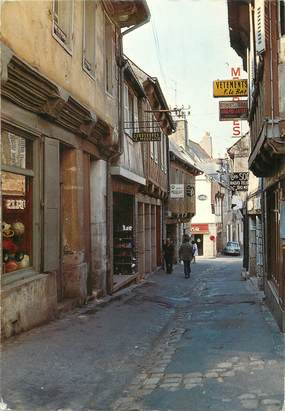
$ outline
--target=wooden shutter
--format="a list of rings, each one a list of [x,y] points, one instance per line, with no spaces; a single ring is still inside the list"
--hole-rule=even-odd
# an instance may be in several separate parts
[[[133,103],[134,119],[134,132],[139,132],[139,123],[138,106],[138,100],[136,96],[134,94],[133,99]]]
[[[95,36],[96,14],[96,3],[92,0],[84,0],[84,39],[83,62],[84,66],[93,76],[95,73]]]
[[[266,0],[255,0],[255,36],[256,50],[257,54],[259,54],[265,51],[265,6],[264,1]]]
[[[124,86],[124,119],[126,132],[129,133],[129,126],[130,128],[129,120],[130,122],[129,115],[129,106],[128,91],[128,87],[125,83]]]
[[[59,265],[59,251],[60,247],[59,240],[59,222],[60,200],[60,179],[59,156],[59,141],[52,139],[46,137],[44,145],[44,212],[43,253],[44,251],[43,259],[44,263],[43,266],[44,272],[49,272],[58,269]]]

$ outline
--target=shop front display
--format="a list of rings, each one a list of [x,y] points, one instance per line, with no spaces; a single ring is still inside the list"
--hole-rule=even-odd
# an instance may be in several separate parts
[[[133,196],[127,194],[117,193],[113,193],[113,201],[114,213],[113,217],[114,241],[114,274],[129,275],[137,273],[136,266],[136,250],[135,246],[134,223],[133,225],[134,217],[134,200]]]
[[[3,131],[2,136],[2,224],[3,274],[32,266],[32,185],[33,181],[32,162],[32,146],[31,141],[8,132]]]

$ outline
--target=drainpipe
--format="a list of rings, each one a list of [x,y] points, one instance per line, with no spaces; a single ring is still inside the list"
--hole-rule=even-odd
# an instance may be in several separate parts
[[[269,3],[269,22],[270,50],[270,87],[271,107],[271,130],[272,134],[271,138],[273,136],[274,128],[274,98],[273,79],[273,59],[272,40],[272,11],[271,9],[272,5],[270,1]]]
[[[106,224],[107,234],[106,257],[107,261],[106,286],[108,294],[112,294],[113,286],[113,197],[111,171],[112,162],[124,152],[124,72],[127,65],[123,58],[123,43],[122,45],[123,36],[131,32],[149,22],[150,18],[150,14],[147,19],[137,25],[135,25],[124,31],[119,34],[119,68],[118,91],[118,112],[119,134],[119,150],[114,155],[107,157],[106,180]]]

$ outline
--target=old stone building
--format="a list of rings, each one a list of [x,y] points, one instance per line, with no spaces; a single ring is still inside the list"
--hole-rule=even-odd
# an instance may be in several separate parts
[[[183,236],[185,234],[191,235],[190,224],[192,219],[196,212],[196,201],[195,194],[196,190],[195,177],[203,173],[198,167],[194,166],[193,161],[187,152],[170,137],[169,146],[169,155],[170,159],[169,172],[169,182],[170,188],[169,193],[169,197],[167,202],[166,217],[165,221],[166,225],[166,237],[171,239],[175,246],[175,260],[177,260],[179,246],[181,245]],[[175,139],[175,134],[173,136]]]
[[[1,44],[2,72],[1,82],[2,90],[1,114],[2,122],[2,195],[3,207],[2,222],[3,250],[2,323],[3,336],[8,337],[54,317],[60,307],[84,302],[89,295],[102,295],[112,291],[112,267],[110,263],[112,230],[109,217],[113,211],[110,177],[111,158],[119,154],[123,137],[120,128],[120,103],[123,90],[122,63],[122,29],[126,28],[124,34],[149,20],[150,14],[145,1],[60,1],[32,2],[20,1],[2,3],[2,40]]]

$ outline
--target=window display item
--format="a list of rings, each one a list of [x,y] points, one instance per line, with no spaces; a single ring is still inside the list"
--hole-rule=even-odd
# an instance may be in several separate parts
[[[25,254],[23,257],[23,259],[18,263],[18,267],[21,268],[25,268],[29,267],[30,263],[30,259],[28,255]]]
[[[11,225],[5,222],[3,222],[2,225],[2,230],[3,238],[9,238],[14,236],[14,232],[11,227]]]
[[[10,272],[14,271],[18,269],[18,265],[16,261],[12,260],[8,260],[5,264],[5,270],[6,272]]]
[[[18,221],[18,222],[13,223],[12,226],[12,230],[13,230],[15,235],[18,236],[19,236],[23,235],[25,231],[25,227],[23,223]]]

